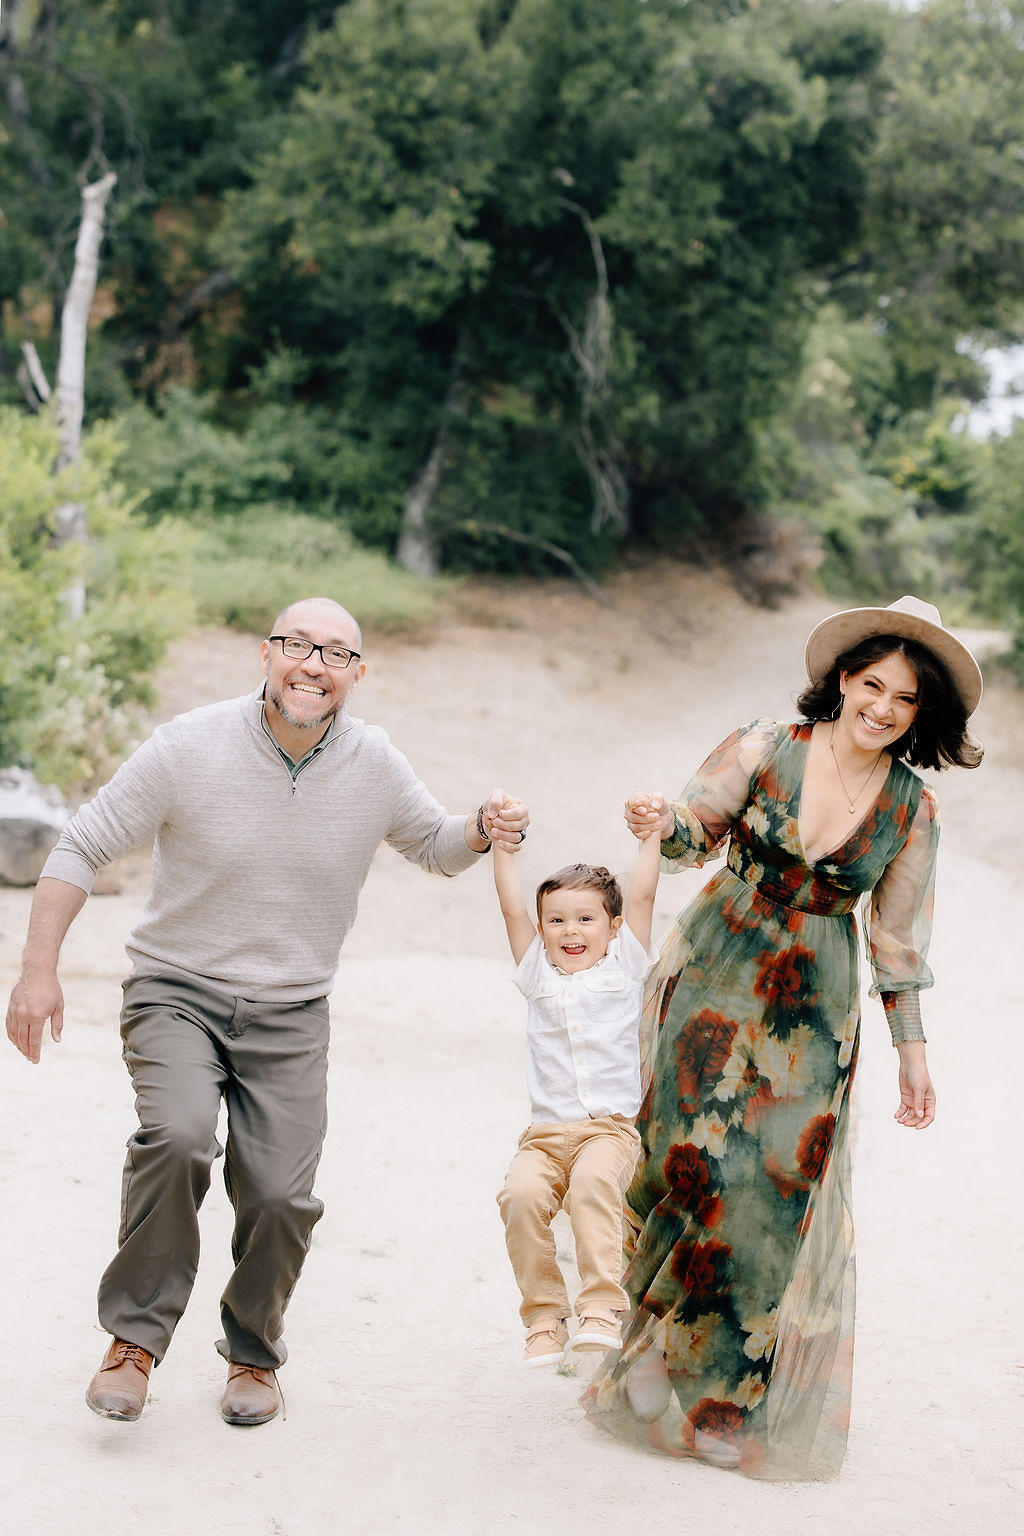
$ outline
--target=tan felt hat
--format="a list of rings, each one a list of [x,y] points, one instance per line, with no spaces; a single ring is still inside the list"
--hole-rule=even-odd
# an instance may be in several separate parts
[[[959,694],[968,716],[974,712],[982,696],[983,684],[981,671],[972,653],[942,625],[939,611],[935,606],[908,594],[885,608],[868,607],[845,610],[826,618],[813,629],[806,644],[805,661],[808,677],[812,683],[821,682],[840,656],[872,636],[890,634],[914,641],[925,647],[942,662]]]

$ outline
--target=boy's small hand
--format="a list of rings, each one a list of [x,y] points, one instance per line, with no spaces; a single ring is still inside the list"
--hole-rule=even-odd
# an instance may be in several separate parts
[[[626,799],[624,815],[630,832],[643,842],[657,831],[660,841],[671,836],[675,823],[675,818],[662,795],[637,792]]]
[[[499,789],[494,791],[483,807],[484,822],[489,836],[500,847],[512,853],[517,852],[525,840],[530,818],[528,808],[524,802],[516,797],[507,795]]]

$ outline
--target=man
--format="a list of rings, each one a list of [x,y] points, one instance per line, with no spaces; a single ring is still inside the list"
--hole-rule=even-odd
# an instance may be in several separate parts
[[[142,1414],[151,1366],[161,1360],[189,1297],[199,1262],[198,1209],[209,1186],[220,1100],[228,1106],[224,1178],[235,1214],[232,1248],[235,1268],[222,1297],[220,1352],[229,1362],[221,1413],[229,1424],[257,1425],[276,1417],[281,1400],[275,1372],[284,1361],[283,1314],[323,1207],[312,1192],[325,1126],[328,993],[372,858],[383,840],[426,869],[452,876],[471,865],[495,838],[508,847],[521,845],[529,818],[523,806],[503,809],[500,790],[466,818],[447,815],[382,731],[348,715],[347,701],[364,674],[359,625],[336,601],[313,597],[281,612],[260,652],[265,682],[253,695],[192,710],[158,729],[69,823],[47,862],[34,896],[21,976],[12,993],[7,1019],[8,1036],[31,1062],[38,1063],[46,1021],[59,1042],[64,1006],[56,969],[62,943],[101,866],[155,837],[150,895],[127,944],[132,972],[125,984],[120,1027],[139,1120],[125,1163],[118,1251],[99,1283],[99,1317],[113,1340],[87,1392],[87,1404],[101,1416],[131,1422]]]

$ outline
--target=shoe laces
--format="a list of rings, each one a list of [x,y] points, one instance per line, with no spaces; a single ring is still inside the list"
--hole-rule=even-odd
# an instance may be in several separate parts
[[[148,1376],[151,1357],[150,1353],[141,1346],[121,1341],[116,1353],[116,1357],[106,1369],[112,1369],[117,1368],[127,1363],[131,1364]]]

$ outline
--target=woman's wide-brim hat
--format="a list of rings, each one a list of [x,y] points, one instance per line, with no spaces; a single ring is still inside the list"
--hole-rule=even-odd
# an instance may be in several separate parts
[[[839,657],[875,635],[892,635],[918,642],[939,659],[947,671],[962,701],[968,716],[974,712],[982,696],[983,682],[980,667],[968,648],[942,625],[939,610],[929,603],[908,594],[885,608],[871,607],[849,609],[826,618],[812,630],[806,645],[805,662],[809,681],[816,683],[824,679]]]

